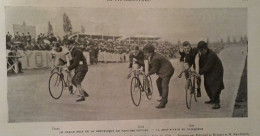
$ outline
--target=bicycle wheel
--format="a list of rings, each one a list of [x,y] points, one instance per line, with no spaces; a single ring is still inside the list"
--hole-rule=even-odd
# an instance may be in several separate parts
[[[147,83],[149,83],[148,88],[149,86],[151,92],[150,96],[148,93],[148,89],[145,89],[146,97],[149,99],[147,100],[151,100],[152,99],[153,89],[152,80],[150,76],[147,77],[147,78],[149,82]]]
[[[193,77],[192,90],[192,94],[193,92],[195,102],[197,102],[197,90],[195,88],[195,77]]]
[[[191,101],[193,96],[192,89],[192,84],[190,80],[188,80],[188,86],[184,89],[186,89],[186,105],[189,110],[191,106]]]
[[[139,106],[141,99],[141,91],[140,84],[141,84],[139,79],[137,77],[133,77],[131,83],[131,89],[130,87],[131,94],[131,98],[135,106]]]
[[[59,99],[61,97],[63,90],[63,82],[60,74],[56,72],[52,74],[49,79],[49,91],[51,96],[55,99]]]

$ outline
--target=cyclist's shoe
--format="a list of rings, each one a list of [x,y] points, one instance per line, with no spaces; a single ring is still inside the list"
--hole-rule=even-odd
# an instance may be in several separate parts
[[[148,88],[148,96],[151,96],[152,94],[152,92],[150,88]]]
[[[84,97],[88,97],[90,95],[85,91],[84,92],[83,91]]]
[[[157,106],[155,107],[157,108],[165,108],[166,104],[166,102],[162,102]]]
[[[76,102],[85,101],[85,97],[83,96],[82,96],[77,100],[76,101]]]
[[[215,103],[211,100],[209,101],[205,101],[205,104],[213,104]]]
[[[69,90],[70,94],[73,94],[73,86],[69,86]]]
[[[199,87],[197,90],[197,97],[201,97],[201,91]]]
[[[220,108],[220,104],[216,103],[218,104],[216,104],[211,108],[214,109],[219,109]]]

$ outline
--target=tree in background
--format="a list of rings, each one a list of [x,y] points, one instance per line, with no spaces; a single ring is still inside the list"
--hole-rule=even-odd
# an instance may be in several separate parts
[[[48,30],[47,34],[49,37],[52,33],[53,35],[53,28],[49,20],[48,25]]]
[[[67,14],[65,13],[64,12],[63,19],[63,29],[65,34],[71,34],[72,32],[72,27],[71,22]]]
[[[248,41],[247,35],[245,35],[244,38],[245,43],[249,42]]]
[[[209,46],[210,42],[210,41],[208,37],[207,38],[207,43]]]
[[[240,44],[244,44],[245,43],[243,37],[241,35],[240,40]]]
[[[81,29],[81,33],[85,33],[85,28],[82,24]]]
[[[230,37],[228,35],[227,41],[227,45],[230,45],[231,43]]]
[[[237,41],[235,37],[233,37],[233,44],[237,44]]]

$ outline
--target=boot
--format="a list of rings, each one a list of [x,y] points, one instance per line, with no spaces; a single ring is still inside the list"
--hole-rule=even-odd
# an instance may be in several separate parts
[[[80,98],[76,100],[76,102],[85,101],[85,97],[83,96],[80,97]]]
[[[220,104],[216,103],[212,108],[213,109],[219,109],[220,108]]]
[[[157,106],[155,107],[159,109],[161,108],[165,108],[166,104],[166,102],[162,102]]]

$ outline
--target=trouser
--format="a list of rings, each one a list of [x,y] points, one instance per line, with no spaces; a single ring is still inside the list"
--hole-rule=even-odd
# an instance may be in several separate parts
[[[159,77],[156,81],[158,90],[159,91],[159,95],[163,98],[160,100],[163,100],[161,101],[167,103],[168,99],[169,85],[170,80],[172,76],[171,74],[170,76],[163,78]]]
[[[205,89],[207,94],[210,99],[210,101],[211,101],[218,104],[220,103],[220,98],[221,90],[215,91],[217,90],[211,90],[208,84],[204,83]]]
[[[22,70],[22,63],[20,62],[18,62],[18,67],[20,73]]]
[[[75,73],[75,74],[72,79],[72,84],[77,87],[78,90],[81,96],[84,96],[85,90],[82,88],[81,83],[85,77],[87,72],[88,71],[78,71],[76,72]]]

